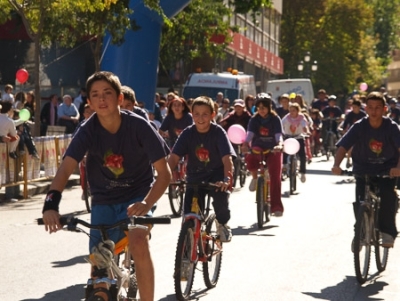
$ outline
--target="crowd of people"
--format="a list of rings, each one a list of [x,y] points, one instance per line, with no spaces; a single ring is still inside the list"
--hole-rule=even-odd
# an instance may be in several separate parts
[[[132,215],[152,216],[157,201],[173,179],[172,172],[182,158],[186,159],[186,181],[194,183],[204,181],[216,183],[218,187],[212,194],[220,239],[224,242],[231,241],[232,233],[228,223],[230,219],[229,198],[232,188],[233,162],[239,150],[245,155],[246,165],[251,177],[249,190],[255,192],[259,157],[252,153],[252,149],[270,150],[266,157],[271,185],[270,197],[271,215],[277,217],[284,215],[284,207],[281,198],[282,173],[286,168],[286,156],[283,152],[285,138],[297,139],[300,146],[298,153],[300,160],[299,172],[301,181],[306,182],[306,168],[315,156],[323,155],[327,144],[324,139],[327,129],[337,136],[339,149],[332,170],[334,174],[341,174],[340,163],[347,156],[347,167],[354,165],[355,170],[361,172],[373,172],[376,164],[390,170],[391,176],[400,176],[399,156],[400,142],[400,131],[398,126],[400,115],[396,100],[376,91],[366,96],[354,94],[343,109],[337,105],[337,97],[326,93],[324,89],[318,90],[317,97],[308,104],[301,94],[281,94],[276,104],[271,94],[245,95],[244,99],[227,99],[221,92],[216,95],[214,100],[206,96],[200,96],[195,99],[185,99],[173,90],[164,96],[156,92],[154,110],[148,110],[136,98],[133,89],[122,85],[115,74],[101,71],[90,76],[86,86],[74,100],[70,95],[63,95],[61,105],[57,94],[52,95],[41,111],[41,134],[45,136],[47,127],[53,125],[65,126],[67,133],[74,133],[72,140],[65,153],[64,158],[47,194],[43,209],[43,219],[47,230],[51,233],[60,229],[59,216],[59,203],[68,178],[78,164],[83,161],[92,196],[91,223],[112,223]],[[2,142],[9,143],[10,157],[16,159],[16,149],[23,136],[16,130],[20,125],[12,114],[23,108],[31,110],[33,119],[35,104],[33,92],[12,95],[12,86],[7,85],[1,102],[0,135]],[[154,293],[154,272],[148,243],[150,232],[133,231],[129,236],[131,252],[137,260],[137,274],[139,287],[143,300],[151,300]],[[391,247],[398,232],[394,223],[396,195],[388,193],[382,196],[382,223],[380,227],[386,246]],[[228,130],[233,125],[241,125],[247,133],[242,145],[234,145],[229,141]],[[184,213],[190,213],[193,189],[187,188],[184,201]],[[362,198],[362,181],[357,179],[355,209]],[[384,191],[394,191],[395,181],[390,180],[381,182]],[[368,146],[371,139],[388,143],[392,147]],[[98,243],[96,233],[91,234],[89,252]],[[116,244],[125,234],[118,231],[111,237]],[[99,295],[107,301],[107,293],[100,291]],[[366,138],[360,138],[360,132],[369,132]],[[384,157],[370,159],[383,151]],[[36,154],[24,140],[30,153]],[[101,271],[96,271],[96,277],[101,276]],[[200,191],[200,195],[205,195],[206,191]],[[370,149],[370,153],[365,152],[366,147]]]

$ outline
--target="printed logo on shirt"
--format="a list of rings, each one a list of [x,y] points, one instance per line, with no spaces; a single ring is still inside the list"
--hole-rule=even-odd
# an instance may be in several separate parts
[[[297,127],[297,126],[293,124],[290,125],[290,130],[293,135],[296,131]]]
[[[205,162],[206,165],[210,160],[209,157],[209,152],[201,143],[201,145],[197,147],[195,152],[196,156],[200,162]]]
[[[122,155],[118,155],[114,154],[110,149],[104,156],[104,166],[108,168],[115,176],[116,178],[124,172],[124,169],[122,165],[124,159],[123,159]]]
[[[375,153],[376,153],[378,157],[382,151],[382,149],[383,143],[378,141],[374,139],[371,139],[369,143],[370,150]]]
[[[259,134],[262,136],[268,136],[269,134],[269,129],[262,126],[261,126],[259,130]]]

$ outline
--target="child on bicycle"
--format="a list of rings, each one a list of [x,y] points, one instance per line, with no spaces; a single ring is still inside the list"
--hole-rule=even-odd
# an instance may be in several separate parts
[[[303,184],[306,180],[305,172],[306,174],[306,157],[305,138],[303,134],[309,135],[308,125],[304,115],[300,113],[300,105],[297,103],[291,103],[289,106],[289,113],[282,120],[282,125],[285,136],[287,138],[293,137],[299,142],[300,146],[298,153],[300,160],[300,168],[299,170],[301,175],[300,179]],[[283,157],[287,160],[287,155]],[[286,161],[283,162],[286,164]]]
[[[156,202],[162,196],[170,181],[171,173],[166,160],[168,153],[163,139],[146,120],[131,112],[120,110],[123,99],[119,78],[111,72],[99,71],[89,77],[87,81],[88,102],[95,113],[77,129],[66,152],[62,163],[55,176],[45,199],[43,210],[43,218],[46,231],[52,233],[61,230],[59,208],[62,192],[69,177],[75,169],[87,152],[87,175],[92,197],[91,224],[111,224],[132,216],[151,216]],[[128,232],[129,247],[134,257],[141,300],[154,300],[154,270],[149,248],[149,232],[141,229],[136,229]],[[101,291],[94,290],[96,298],[100,300],[109,300],[110,294],[104,287],[108,288],[105,283],[100,283]],[[126,235],[118,229],[109,233],[111,238],[116,243]],[[91,231],[90,251],[100,240],[98,231]],[[98,269],[94,268],[94,278],[101,278],[106,277],[106,269]],[[158,176],[154,179],[152,166],[154,166]]]
[[[229,200],[233,164],[232,157],[236,157],[235,152],[225,132],[222,127],[213,123],[213,118],[215,114],[213,100],[206,96],[202,96],[195,99],[192,105],[192,109],[194,124],[183,130],[173,147],[168,162],[172,171],[179,162],[180,158],[187,155],[187,182],[197,183],[202,181],[216,183],[220,188],[216,191],[210,191],[213,200],[213,206],[216,214],[216,218],[219,224],[218,231],[221,241],[226,242],[230,242],[232,235],[231,230],[227,223],[230,219]],[[190,213],[191,209],[191,202],[194,191],[192,187],[187,187],[185,195],[184,206],[184,213]],[[204,208],[204,198],[207,191],[200,188],[199,192],[200,196],[200,208]]]
[[[272,215],[279,217],[283,215],[284,208],[281,199],[281,185],[282,163],[283,133],[281,121],[280,117],[272,110],[272,99],[267,93],[259,93],[256,98],[256,107],[257,111],[250,120],[247,131],[247,136],[245,141],[242,145],[242,152],[247,153],[250,146],[260,148],[263,150],[274,150],[267,154],[267,162],[271,186],[271,211]],[[259,156],[251,153],[246,155],[246,159],[247,167],[251,174],[252,178],[249,188],[250,191],[256,191],[257,173],[259,165]]]
[[[352,147],[353,171],[356,176],[356,200],[353,204],[355,214],[357,214],[360,203],[364,198],[364,193],[365,181],[363,177],[359,177],[356,175],[377,175],[389,172],[390,178],[386,178],[380,177],[375,179],[379,184],[381,195],[381,201],[379,215],[379,229],[381,233],[383,247],[393,247],[395,239],[398,233],[396,227],[395,220],[398,204],[398,198],[395,191],[396,177],[400,177],[400,130],[397,124],[388,117],[384,116],[385,100],[381,92],[372,92],[367,96],[366,107],[366,112],[368,116],[356,122],[337,143],[338,149],[336,153],[334,164],[332,168],[332,173],[338,175],[343,174],[340,165],[348,150]]]

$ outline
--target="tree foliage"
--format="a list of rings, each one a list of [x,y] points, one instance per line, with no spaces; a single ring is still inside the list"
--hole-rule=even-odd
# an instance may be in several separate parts
[[[397,24],[392,16],[397,11],[392,4],[382,0],[327,0],[319,1],[294,0],[283,2],[281,54],[285,62],[285,76],[297,77],[301,76],[297,70],[297,62],[302,60],[305,52],[310,50],[312,59],[318,61],[318,70],[313,77],[314,85],[317,89],[324,88],[331,93],[345,93],[357,88],[360,82],[367,82],[370,87],[376,87],[381,85],[382,77],[389,60],[389,51],[394,48],[398,41],[398,37],[394,35]],[[383,17],[387,13],[387,18]]]

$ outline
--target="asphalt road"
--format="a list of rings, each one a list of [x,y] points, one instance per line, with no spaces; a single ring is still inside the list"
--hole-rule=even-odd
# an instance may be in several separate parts
[[[354,277],[353,256],[350,250],[354,220],[351,203],[354,197],[354,184],[349,177],[332,176],[329,171],[333,161],[327,163],[321,158],[316,158],[308,167],[307,182],[298,184],[298,195],[287,197],[288,181],[283,184],[283,199],[285,210],[283,217],[273,219],[261,230],[257,229],[256,220],[255,194],[249,192],[246,186],[233,192],[230,201],[232,216],[230,223],[234,236],[231,243],[224,245],[221,276],[216,288],[206,291],[201,271],[197,269],[193,289],[193,300],[207,301],[212,300],[333,300],[338,301],[363,300],[400,300],[400,245],[390,251],[388,269],[379,275],[372,257],[369,281],[361,287]],[[0,203],[1,262],[0,269],[2,280],[0,300],[11,301],[19,300],[28,301],[81,300],[89,271],[89,265],[84,261],[88,251],[86,235],[63,231],[50,235],[42,227],[35,224],[34,219],[40,217],[44,195],[36,195],[32,199],[9,203]],[[156,272],[156,300],[174,300],[173,270],[176,244],[179,231],[180,219],[174,218],[171,225],[160,225],[153,228],[151,246]],[[80,187],[76,186],[64,192],[60,210],[62,214],[73,214],[85,219],[90,219],[80,198]],[[159,203],[155,216],[172,214],[165,194]]]

